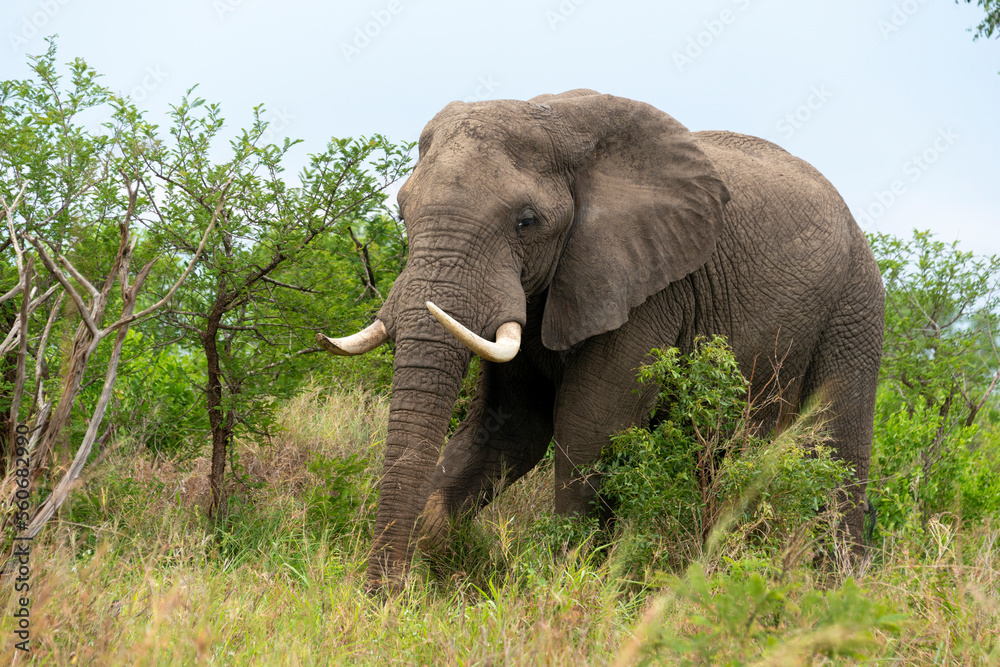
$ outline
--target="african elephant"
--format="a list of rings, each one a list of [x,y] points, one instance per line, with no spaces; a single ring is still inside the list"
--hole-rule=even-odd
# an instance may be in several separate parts
[[[555,442],[555,510],[563,514],[588,512],[598,484],[579,469],[596,461],[612,433],[649,418],[656,389],[638,384],[635,373],[655,346],[691,350],[696,334],[726,336],[745,375],[755,368],[751,392],[767,392],[773,369],[779,367],[784,409],[766,409],[756,415],[764,428],[775,428],[821,386],[830,406],[833,447],[855,470],[845,522],[850,536],[860,541],[883,327],[884,287],[867,241],[835,188],[813,167],[766,140],[726,131],[691,132],[670,116],[646,104],[584,89],[530,99],[448,104],[422,131],[416,168],[397,195],[411,247],[408,262],[371,327],[346,339],[316,338],[329,352],[359,355],[393,338],[396,346],[384,469],[368,575],[372,587],[397,586],[406,572],[418,538],[441,539],[450,516],[484,506],[501,489],[529,471]],[[445,444],[449,420],[473,351],[482,357],[476,397],[463,423]]]

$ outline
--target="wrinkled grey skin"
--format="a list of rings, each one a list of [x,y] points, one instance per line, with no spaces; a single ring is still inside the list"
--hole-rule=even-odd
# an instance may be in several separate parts
[[[648,418],[655,390],[638,384],[635,373],[654,347],[676,346],[687,353],[696,334],[725,334],[745,375],[752,375],[753,395],[763,391],[778,358],[785,410],[764,410],[757,416],[766,429],[775,427],[821,386],[832,407],[833,447],[857,472],[850,491],[855,502],[863,500],[871,446],[876,379],[882,350],[883,288],[870,248],[839,194],[814,168],[765,140],[728,132],[690,132],[671,117],[643,103],[582,90],[531,99],[449,104],[422,131],[416,168],[398,195],[410,242],[410,257],[379,315],[397,345],[384,471],[368,576],[372,587],[400,584],[418,539],[441,540],[450,517],[485,505],[497,492],[533,468],[555,438],[555,509],[563,514],[588,512],[598,484],[575,470],[595,461],[613,433]],[[464,422],[443,448],[450,416],[471,356],[427,311],[428,299],[489,341],[501,324],[514,320],[524,326],[520,353],[509,363],[482,362],[476,398]],[[856,505],[845,519],[851,535],[860,541],[863,511]]]

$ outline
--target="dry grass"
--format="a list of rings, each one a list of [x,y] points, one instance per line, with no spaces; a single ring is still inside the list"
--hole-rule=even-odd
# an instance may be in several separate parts
[[[539,528],[552,496],[550,471],[534,470],[463,530],[468,549],[430,575],[427,565],[418,566],[402,597],[382,604],[361,593],[371,508],[361,508],[350,531],[334,534],[312,520],[305,498],[324,480],[305,469],[314,457],[365,456],[377,467],[387,410],[384,398],[352,392],[325,397],[315,389],[288,403],[281,418],[283,429],[271,444],[242,443],[239,453],[248,487],[233,481],[234,515],[222,538],[208,533],[202,510],[207,499],[205,460],[186,464],[154,459],[125,445],[103,459],[60,517],[35,544],[32,560],[31,656],[14,652],[11,582],[0,583],[0,662],[21,664],[136,665],[254,664],[281,665],[372,664],[555,665],[632,664],[645,658],[669,664],[697,658],[662,642],[663,627],[684,638],[721,630],[704,625],[704,615],[678,592],[616,579],[616,545],[552,555]],[[860,581],[864,597],[906,615],[902,632],[842,625],[797,627],[790,611],[772,628],[774,643],[723,633],[717,648],[762,664],[834,664],[873,661],[888,664],[998,664],[1000,615],[1000,531],[995,525],[960,531],[948,517],[938,517],[920,534],[888,538]],[[801,559],[784,573],[789,606],[832,584]],[[860,658],[828,657],[829,647],[864,636]],[[727,568],[721,559],[710,565],[721,577]],[[723,579],[712,595],[725,595],[728,580]]]

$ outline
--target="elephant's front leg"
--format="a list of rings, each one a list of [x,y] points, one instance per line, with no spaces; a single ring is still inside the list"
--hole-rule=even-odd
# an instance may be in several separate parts
[[[497,493],[532,469],[544,455],[553,433],[554,389],[551,382],[537,371],[522,355],[503,365],[482,361],[476,396],[466,418],[446,445],[438,462],[431,483],[431,493],[423,513],[423,534],[433,542],[440,540],[447,530],[450,519],[469,511],[477,510],[489,502]]]
[[[556,399],[554,435],[555,453],[555,511],[564,515],[576,514],[584,516],[592,511],[594,499],[599,489],[599,476],[593,472],[593,466],[599,459],[603,449],[609,445],[611,435],[646,420],[655,399],[655,387],[641,386],[636,377],[637,370],[646,360],[649,350],[659,342],[654,339],[637,341],[623,340],[613,333],[591,340],[566,372]]]

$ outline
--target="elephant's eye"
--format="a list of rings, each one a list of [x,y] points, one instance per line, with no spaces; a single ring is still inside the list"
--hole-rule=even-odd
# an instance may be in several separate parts
[[[518,219],[516,227],[518,232],[537,223],[537,220],[533,211],[525,211]]]

